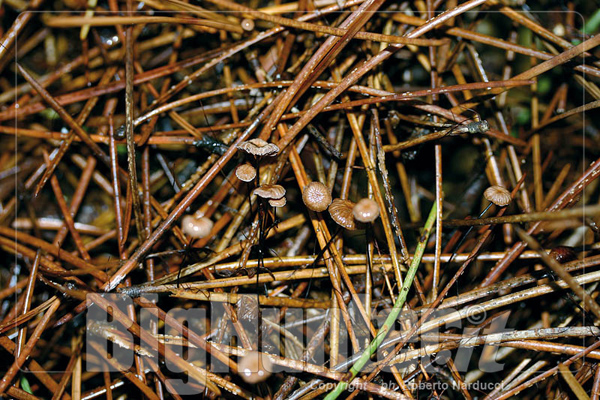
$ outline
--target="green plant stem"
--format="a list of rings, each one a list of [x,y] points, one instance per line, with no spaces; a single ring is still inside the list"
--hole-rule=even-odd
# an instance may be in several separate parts
[[[436,205],[434,203],[427,219],[413,258],[397,299],[390,313],[374,339],[364,351],[361,356],[350,369],[350,376],[347,383],[346,381],[339,382],[335,389],[326,396],[325,400],[334,400],[348,387],[348,383],[358,374],[376,351],[383,341],[397,318],[404,304],[422,258],[430,235],[434,225],[436,217]]]

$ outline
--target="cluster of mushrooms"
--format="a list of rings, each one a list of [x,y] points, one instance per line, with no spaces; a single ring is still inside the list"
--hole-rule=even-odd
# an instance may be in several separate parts
[[[314,180],[304,187],[302,193],[302,199],[307,208],[315,212],[323,212],[328,209],[333,220],[339,225],[350,230],[354,230],[362,223],[372,223],[379,215],[379,207],[375,201],[366,198],[361,200],[356,204],[348,200],[340,199],[332,199],[330,188],[320,182]],[[275,144],[256,138],[239,144],[237,148],[254,157],[254,166],[250,163],[241,164],[236,169],[236,177],[245,182],[250,182],[255,180],[257,176],[258,161],[261,157],[278,155],[279,149]],[[285,195],[286,191],[281,185],[274,185],[264,184],[254,189],[252,193],[257,196],[268,201],[272,207],[283,207],[286,203]]]
[[[363,224],[372,222],[379,216],[380,210],[378,204],[373,200],[365,198],[355,203],[349,200],[336,198],[332,200],[331,192],[329,188],[321,182],[314,181],[303,187],[302,198],[307,208],[315,212],[323,212],[328,209],[332,219],[339,225],[348,230],[355,230]],[[235,174],[238,179],[247,183],[256,182],[252,194],[265,200],[273,207],[282,207],[286,205],[286,190],[283,186],[275,184],[260,184],[258,171],[260,158],[276,156],[279,152],[279,147],[273,143],[269,143],[259,138],[254,138],[239,144],[237,148],[252,158],[252,162],[245,162],[236,167]],[[185,234],[193,238],[201,238],[209,236],[214,224],[210,219],[196,213],[197,214],[184,216],[182,220],[182,229]]]
[[[343,228],[350,230],[354,230],[374,221],[379,215],[380,209],[377,203],[372,199],[364,198],[355,203],[349,200],[340,198],[332,199],[330,188],[320,182],[314,181],[303,187],[302,198],[307,208],[315,212],[323,212],[328,209],[332,219]],[[269,143],[259,138],[255,138],[241,143],[237,147],[253,159],[253,162],[246,162],[239,165],[235,170],[235,174],[238,179],[247,183],[256,182],[252,194],[265,200],[273,207],[282,207],[286,205],[287,201],[285,196],[286,190],[283,186],[275,184],[265,184],[261,185],[258,176],[259,161],[263,157],[269,157],[276,156],[279,152],[279,147],[273,143]],[[201,238],[209,236],[214,225],[212,220],[197,213],[184,216],[182,220],[182,229],[185,234],[193,238]],[[484,196],[490,203],[502,207],[508,205],[511,200],[510,191],[500,186],[491,186],[485,191]]]

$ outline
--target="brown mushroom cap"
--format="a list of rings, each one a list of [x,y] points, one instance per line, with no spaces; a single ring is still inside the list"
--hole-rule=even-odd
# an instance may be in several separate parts
[[[261,353],[254,351],[248,353],[243,357],[242,357],[238,364],[238,373],[246,383],[255,384],[264,381],[270,376],[273,369],[273,365],[269,357]]]
[[[328,187],[320,182],[314,182],[310,183],[304,187],[302,195],[303,202],[310,210],[320,212],[325,211],[331,203],[332,201],[331,193]]]
[[[484,197],[489,201],[497,206],[502,207],[507,206],[512,200],[510,192],[504,187],[495,185],[496,186],[491,186],[484,191]]]
[[[279,147],[273,143],[269,143],[259,138],[255,138],[241,143],[236,147],[240,150],[244,151],[249,154],[260,157],[265,156],[271,156],[276,155],[279,151]]]
[[[182,231],[187,235],[194,238],[202,238],[207,237],[210,233],[212,229],[214,224],[209,218],[205,217],[196,218],[191,215],[185,215],[182,220]]]
[[[246,18],[241,21],[241,26],[243,30],[247,31],[251,31],[254,29],[255,25],[254,21],[252,19]]]
[[[285,196],[286,192],[285,188],[280,185],[263,185],[253,190],[253,194],[265,199],[280,199]]]
[[[336,198],[331,203],[329,206],[329,212],[333,220],[339,225],[349,230],[356,230],[356,223],[352,211],[355,204],[352,201]]]
[[[377,203],[373,199],[364,198],[357,202],[352,211],[355,219],[360,222],[367,223],[373,222],[380,214],[380,209]]]
[[[572,247],[564,246],[557,246],[552,249],[549,254],[554,259],[561,264],[572,261],[577,259],[577,255]]]
[[[269,204],[273,207],[283,207],[286,205],[287,201],[285,197],[283,197],[279,199],[269,199]]]
[[[235,173],[237,178],[245,182],[250,182],[255,179],[256,175],[256,170],[252,165],[248,163],[244,163],[244,164],[239,165],[236,169]]]

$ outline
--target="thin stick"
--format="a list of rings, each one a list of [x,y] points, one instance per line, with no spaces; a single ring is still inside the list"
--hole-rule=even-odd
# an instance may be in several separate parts
[[[435,163],[436,195],[436,225],[435,256],[433,276],[432,291],[431,295],[434,300],[438,295],[438,287],[440,276],[440,270],[441,262],[440,258],[442,251],[442,231],[443,201],[442,178],[442,150],[440,145],[435,145]]]
[[[573,392],[576,396],[578,400],[589,400],[590,398],[585,391],[577,379],[573,375],[568,367],[563,364],[558,364],[558,368],[561,373],[561,375],[565,380]]]
[[[25,298],[23,308],[20,314],[25,314],[29,312],[33,295],[34,287],[38,277],[38,269],[40,262],[40,258],[41,252],[38,250],[32,266],[27,286],[24,294]],[[26,340],[27,332],[27,326],[23,326],[19,331],[17,339],[17,347],[16,356],[18,357],[21,353],[25,344]]]
[[[125,132],[127,148],[128,174],[128,180],[129,188],[133,202],[133,208],[136,228],[138,237],[142,241],[146,238],[138,188],[138,184],[136,162],[136,152],[133,132],[134,128],[133,124],[134,114],[133,82],[134,74],[133,66],[134,62],[134,52],[133,45],[134,41],[133,32],[133,26],[129,26],[126,31],[125,55],[126,59],[125,72],[126,87],[125,100],[125,109],[126,115],[125,128]]]
[[[444,226],[449,227],[480,226],[496,224],[515,223],[542,221],[552,221],[568,219],[580,219],[588,216],[590,217],[600,215],[600,206],[594,206],[580,207],[566,210],[556,211],[535,212],[524,214],[519,214],[508,216],[483,218],[479,219],[459,220],[448,220],[444,221]]]

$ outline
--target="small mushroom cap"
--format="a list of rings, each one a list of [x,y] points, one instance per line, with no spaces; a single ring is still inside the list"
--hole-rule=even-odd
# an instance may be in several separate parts
[[[549,254],[554,259],[561,264],[563,264],[577,259],[577,255],[572,247],[564,246],[557,246],[552,249]]]
[[[239,165],[236,169],[235,173],[237,178],[245,182],[250,182],[255,179],[256,175],[256,170],[252,165],[248,163],[244,163],[244,164]]]
[[[202,238],[207,237],[210,233],[212,229],[214,224],[209,218],[205,217],[196,218],[191,215],[185,215],[182,220],[182,229],[185,234],[191,237],[196,238]]]
[[[328,208],[332,201],[331,193],[328,187],[320,182],[314,182],[310,183],[304,187],[303,191],[302,196],[303,201],[306,206],[313,211],[321,212],[326,210]]]
[[[279,147],[273,143],[269,143],[259,138],[255,138],[241,143],[237,146],[238,149],[246,152],[246,153],[261,157],[264,156],[271,156],[276,155],[279,151]]]
[[[352,211],[355,219],[360,222],[367,223],[373,222],[380,214],[380,209],[377,203],[373,199],[364,198],[359,201],[354,207]]]
[[[241,21],[241,26],[243,30],[247,31],[251,31],[254,29],[255,25],[254,21],[252,19],[246,18]]]
[[[333,220],[339,225],[349,230],[356,230],[356,223],[352,211],[355,205],[352,201],[336,198],[331,203],[329,207],[329,212]]]
[[[287,201],[285,197],[283,197],[279,199],[269,199],[269,204],[273,207],[283,207],[286,205]]]
[[[273,365],[269,357],[261,353],[254,351],[248,353],[243,357],[241,359],[238,364],[238,373],[246,383],[254,384],[259,383],[265,380],[270,376],[273,369]]]
[[[512,200],[510,192],[504,187],[495,185],[490,187],[486,189],[484,193],[484,197],[489,201],[499,207],[503,207],[509,204]]]
[[[280,199],[285,196],[286,192],[285,188],[280,185],[263,185],[253,190],[253,194],[265,199]]]

